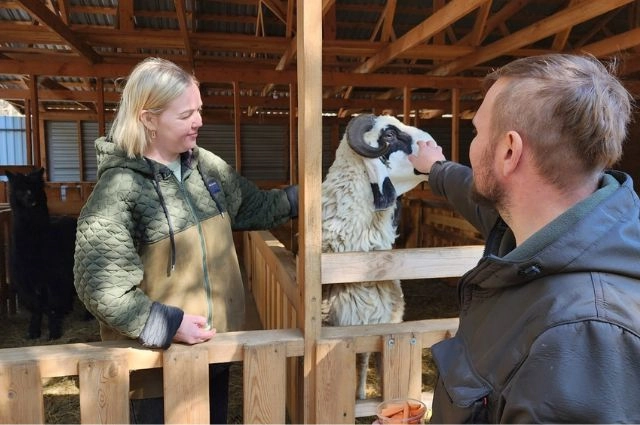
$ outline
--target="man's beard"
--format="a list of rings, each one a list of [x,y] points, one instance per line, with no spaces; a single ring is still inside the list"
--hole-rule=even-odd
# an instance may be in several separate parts
[[[492,209],[499,210],[505,199],[505,192],[503,188],[495,177],[491,168],[485,165],[491,164],[489,155],[484,155],[483,159],[483,166],[481,170],[474,174],[473,183],[471,189],[471,198],[475,203],[492,208]],[[482,181],[482,190],[478,187],[478,180]]]

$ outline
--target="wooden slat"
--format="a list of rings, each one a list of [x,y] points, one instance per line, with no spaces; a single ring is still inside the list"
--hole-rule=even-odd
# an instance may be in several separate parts
[[[174,344],[165,351],[163,360],[164,419],[166,424],[194,424],[209,423],[209,366],[207,350],[200,345],[188,346]]]
[[[449,318],[445,319],[432,319],[407,322],[395,324],[382,324],[336,327],[322,327],[321,340],[328,340],[350,338],[355,340],[355,349],[357,353],[368,352],[378,352],[382,351],[380,335],[395,334],[399,334],[411,332],[420,337],[422,348],[427,348],[438,342],[451,336],[456,332],[459,322],[458,318]]]
[[[355,416],[356,370],[355,345],[352,339],[345,338],[338,340],[328,340],[318,341],[316,359],[317,357],[316,374],[317,383],[316,394],[316,401],[317,423],[340,423],[351,424],[355,422]]]
[[[422,345],[420,335],[413,333],[405,333],[403,334],[391,334],[383,337],[382,361],[383,377],[382,379],[383,383],[382,387],[383,399],[408,398],[421,399],[422,373]]]
[[[44,410],[41,377],[38,368],[37,362],[28,360],[27,361],[5,362],[0,363],[0,423],[10,424],[13,423],[44,423]]]
[[[0,362],[15,362],[31,360],[37,361],[42,378],[60,376],[77,375],[79,361],[96,358],[113,357],[125,353],[130,369],[142,369],[162,367],[162,350],[144,348],[135,341],[112,341],[108,342],[82,343],[59,345],[33,346],[26,350],[22,348],[12,348],[0,349]],[[217,363],[243,360],[243,344],[252,343],[257,344],[280,340],[285,346],[287,357],[295,357],[303,355],[303,340],[301,332],[296,329],[285,329],[283,330],[243,331],[217,334],[213,339],[199,346],[208,349],[208,359],[210,363]]]
[[[468,246],[437,248],[400,249],[379,251],[339,253],[325,253],[321,255],[322,275],[322,283],[327,284],[366,281],[375,281],[391,279],[423,279],[461,276],[476,265],[482,254],[484,246]]]
[[[112,358],[83,360],[79,362],[78,369],[80,393],[80,415],[81,423],[98,423],[102,424],[119,423],[129,423],[129,371],[126,357],[122,355]]]
[[[243,386],[244,394],[243,419],[244,423],[257,423],[261,421],[265,423],[285,423],[286,416],[285,405],[286,371],[286,358],[285,347],[278,342],[263,344],[246,344],[244,352]]]

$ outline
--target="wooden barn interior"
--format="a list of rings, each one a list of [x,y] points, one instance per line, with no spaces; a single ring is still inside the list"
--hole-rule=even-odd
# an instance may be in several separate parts
[[[129,369],[164,367],[165,383],[180,383],[212,362],[243,361],[245,391],[244,420],[248,423],[349,423],[372,414],[382,398],[421,397],[420,368],[423,350],[456,331],[456,319],[425,320],[385,326],[326,329],[318,324],[321,285],[379,279],[456,278],[472,267],[480,255],[482,241],[477,232],[423,185],[405,195],[397,245],[393,253],[321,254],[320,185],[350,117],[362,113],[389,114],[431,133],[450,159],[468,164],[468,147],[472,138],[470,121],[482,100],[481,80],[489,71],[517,58],[553,52],[586,53],[617,66],[617,73],[634,98],[640,97],[640,0],[2,0],[0,11],[0,96],[4,108],[25,116],[25,164],[0,164],[0,173],[45,167],[50,213],[77,215],[95,183],[96,163],[93,141],[109,129],[124,81],[133,66],[146,57],[157,56],[172,60],[193,73],[201,83],[204,123],[198,144],[215,152],[264,189],[299,184],[301,216],[290,225],[270,232],[238,232],[236,240],[262,329],[223,335],[199,348],[175,346],[165,352],[146,350],[132,342],[125,346],[101,343],[42,346],[37,349],[2,349],[0,355],[0,423],[43,422],[41,385],[41,378],[74,375],[87,384],[80,393],[82,423],[128,422],[125,396]],[[385,367],[380,399],[354,400],[355,372],[352,356],[365,351],[381,351]],[[208,418],[208,401],[202,401],[197,390],[206,384],[194,378],[194,386],[166,396],[166,423],[198,423]],[[1,316],[15,314],[15,300],[9,296],[6,268],[10,212],[5,181],[0,183],[1,227],[4,248],[0,262]],[[634,120],[619,168],[640,182],[639,119]],[[22,376],[19,397],[8,396],[17,376]],[[106,394],[113,398],[105,407],[98,400]],[[102,370],[112,371],[105,380],[98,379]]]

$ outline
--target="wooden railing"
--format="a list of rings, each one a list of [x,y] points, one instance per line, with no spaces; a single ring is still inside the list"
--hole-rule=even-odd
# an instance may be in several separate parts
[[[204,423],[209,419],[207,366],[211,363],[238,361],[243,365],[243,422],[248,423],[271,423],[300,422],[302,417],[300,358],[305,355],[305,340],[300,327],[299,289],[295,279],[295,257],[267,232],[249,232],[244,239],[244,258],[249,282],[264,326],[271,329],[220,334],[207,343],[194,346],[175,344],[165,351],[144,348],[133,342],[102,342],[1,349],[0,354],[0,423],[44,423],[43,378],[77,375],[80,389],[80,423],[128,423],[129,371],[163,367],[166,423]],[[356,352],[380,352],[383,358],[382,398],[421,397],[423,349],[453,334],[457,327],[457,318],[405,322],[400,324],[330,328],[322,328],[320,337],[315,343],[316,373],[316,422],[321,423],[353,423],[357,417],[373,415],[379,399],[355,400],[356,370]],[[394,278],[412,279],[459,276],[474,265],[481,253],[481,246],[434,248],[356,253],[322,254],[322,284]]]
[[[208,342],[194,346],[174,344],[167,350],[146,349],[133,342],[116,342],[84,343],[1,349],[0,354],[0,423],[44,423],[43,378],[67,376],[78,376],[80,392],[80,423],[129,423],[129,371],[163,367],[165,423],[209,423],[208,380],[208,364],[236,361],[243,362],[243,384],[244,392],[243,415],[245,423],[285,423],[286,416],[284,398],[280,389],[284,387],[286,359],[303,355],[303,339],[299,330],[291,330],[232,332],[219,335]]]
[[[322,328],[321,337],[316,343],[317,372],[316,411],[318,423],[353,423],[355,418],[374,415],[376,405],[383,399],[403,397],[421,398],[423,350],[453,334],[457,328],[458,319],[436,319],[405,322],[398,324]],[[329,284],[392,279],[422,279],[458,277],[475,265],[482,254],[482,245],[440,248],[403,249],[384,251],[322,254],[321,262],[322,284]],[[299,292],[295,278],[295,256],[268,232],[247,232],[244,241],[244,258],[249,282],[263,325],[271,329],[299,326]],[[383,369],[381,398],[356,400],[356,353],[381,352]],[[290,412],[296,412],[297,407],[293,402],[297,397],[300,388],[295,385],[299,378],[299,371],[292,369],[289,374],[287,387],[290,391],[287,396]]]

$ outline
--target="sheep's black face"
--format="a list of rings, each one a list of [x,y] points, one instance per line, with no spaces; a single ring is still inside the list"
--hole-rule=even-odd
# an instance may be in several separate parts
[[[378,141],[380,146],[387,144],[389,145],[389,150],[381,157],[388,160],[392,153],[400,151],[408,155],[412,153],[412,136],[400,130],[400,129],[392,125],[390,125],[382,130]]]

